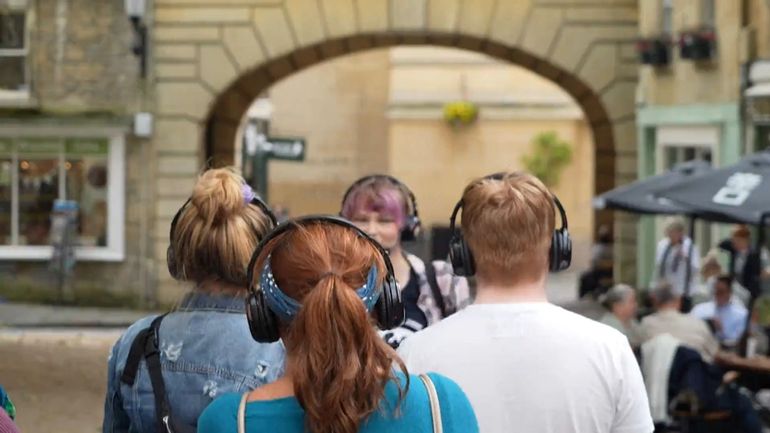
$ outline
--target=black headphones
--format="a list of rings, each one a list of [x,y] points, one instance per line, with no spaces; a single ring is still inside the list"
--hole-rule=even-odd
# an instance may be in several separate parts
[[[404,321],[405,314],[400,292],[388,254],[379,243],[352,223],[342,218],[333,216],[311,215],[287,221],[278,226],[261,241],[253,253],[248,266],[247,275],[249,286],[249,294],[246,301],[246,310],[249,327],[252,336],[257,342],[264,343],[277,342],[280,337],[279,321],[274,312],[269,308],[261,287],[255,287],[253,282],[254,272],[254,267],[258,258],[267,244],[272,240],[284,233],[301,226],[311,224],[334,224],[353,231],[362,238],[369,242],[379,253],[385,263],[387,273],[384,280],[381,294],[374,307],[378,327],[383,330],[391,329],[400,326]]]
[[[173,238],[177,223],[183,211],[191,201],[193,197],[189,197],[177,212],[172,220],[169,233],[169,245],[167,249],[167,264],[170,275],[175,279],[179,279],[183,276],[179,274],[174,248],[173,250]],[[259,207],[262,212],[268,217],[271,223],[271,229],[277,225],[277,221],[276,217],[269,206],[259,197],[255,194],[248,204]]]
[[[394,177],[389,175],[381,174],[375,174],[362,177],[353,183],[346,191],[343,197],[341,205],[341,210],[345,204],[351,193],[359,186],[366,182],[376,179],[385,179],[389,181],[400,190],[407,199],[408,204],[407,217],[401,232],[401,241],[413,241],[418,237],[421,231],[421,222],[419,215],[415,196],[411,190],[403,183]]]
[[[475,274],[475,262],[471,251],[460,230],[456,228],[456,217],[463,205],[462,198],[456,205],[450,217],[450,231],[452,235],[449,245],[449,253],[450,261],[453,267],[454,274],[458,276],[471,276]],[[572,244],[568,229],[568,224],[565,210],[557,197],[553,194],[553,200],[559,212],[562,222],[562,227],[554,231],[549,252],[549,272],[557,272],[569,268],[572,256]],[[507,173],[496,173],[485,177],[482,179],[502,180]]]

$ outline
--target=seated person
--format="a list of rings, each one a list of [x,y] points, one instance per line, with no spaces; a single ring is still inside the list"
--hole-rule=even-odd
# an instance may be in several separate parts
[[[636,292],[632,287],[624,284],[619,284],[611,288],[603,297],[603,304],[609,311],[601,318],[601,322],[616,329],[625,335],[628,339],[631,346],[635,348],[641,344],[641,337],[638,320],[636,320],[637,306]]]
[[[704,321],[693,316],[681,313],[682,296],[674,291],[670,284],[662,283],[652,293],[653,301],[656,311],[642,320],[640,328],[643,343],[661,334],[669,334],[676,338],[684,345],[696,350],[706,362],[712,363],[719,350],[719,344]]]
[[[707,321],[713,328],[717,338],[723,346],[732,346],[736,345],[742,336],[746,326],[748,311],[740,302],[732,299],[732,278],[726,275],[721,275],[717,279],[715,284],[713,300],[696,305],[693,309],[690,314],[700,319]]]

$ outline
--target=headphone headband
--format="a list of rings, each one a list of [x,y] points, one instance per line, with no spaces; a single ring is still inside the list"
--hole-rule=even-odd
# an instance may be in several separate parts
[[[408,186],[393,176],[385,174],[371,174],[358,179],[347,189],[343,196],[341,207],[342,208],[347,201],[351,193],[359,186],[371,180],[380,178],[381,179],[386,179],[401,190],[406,195],[408,208],[407,211],[410,216],[419,217],[419,214],[416,201],[416,197]]]
[[[254,269],[257,260],[269,242],[281,235],[293,229],[301,226],[313,224],[326,223],[335,225],[354,230],[358,235],[370,243],[378,252],[382,257],[385,264],[387,275],[394,275],[394,270],[387,251],[373,238],[361,229],[347,220],[339,217],[328,215],[309,215],[289,220],[279,225],[260,241],[251,256],[247,271],[248,290],[255,295],[256,291],[253,282]]]
[[[254,195],[249,201],[248,205],[258,206],[262,212],[267,216],[274,228],[277,224],[277,218],[268,205],[258,196]],[[173,218],[170,226],[169,237],[170,241],[173,242],[173,235],[177,224],[184,210],[192,200],[190,196],[179,209]]]
[[[570,266],[572,254],[572,244],[568,230],[568,224],[566,212],[556,194],[550,193],[553,202],[558,210],[561,220],[561,228],[554,229],[551,239],[551,245],[549,249],[549,271],[556,272],[566,269]],[[451,237],[449,246],[450,258],[455,274],[462,276],[470,276],[475,274],[475,265],[472,252],[464,238],[456,223],[457,216],[464,203],[462,197],[455,206],[450,217],[450,229]],[[501,172],[483,177],[479,182],[486,180],[504,180],[507,173]]]

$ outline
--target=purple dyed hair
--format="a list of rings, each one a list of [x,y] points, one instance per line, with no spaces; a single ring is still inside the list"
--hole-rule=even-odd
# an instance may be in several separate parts
[[[407,214],[403,193],[397,186],[378,180],[370,182],[366,182],[350,192],[347,199],[343,204],[341,213],[344,218],[352,219],[359,212],[363,211],[370,212],[375,212],[389,216],[395,221],[399,228],[403,228]]]

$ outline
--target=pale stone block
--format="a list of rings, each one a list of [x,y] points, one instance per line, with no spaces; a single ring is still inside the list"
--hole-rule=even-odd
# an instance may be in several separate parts
[[[258,41],[254,30],[252,26],[228,26],[223,29],[223,42],[233,57],[240,70],[245,70],[254,67],[266,57]]]
[[[285,15],[282,9],[276,8],[266,8],[264,9],[258,9],[254,15],[254,23],[264,45],[270,57],[275,57],[287,53],[295,48],[295,44]]]
[[[293,0],[286,3],[286,8],[299,45],[310,45],[322,41],[324,36],[323,24],[319,7],[319,3],[315,0]]]
[[[205,45],[200,48],[200,56],[199,60],[200,78],[211,87],[218,92],[222,90],[234,80],[238,76],[238,72],[236,68],[222,46],[218,45]]]
[[[610,40],[614,41],[621,40],[634,40],[637,36],[637,26],[629,25],[611,26],[613,25],[597,26],[580,25],[582,26],[570,26],[562,29],[553,51],[550,56],[550,59],[568,71],[574,71],[583,57],[591,46],[601,40]]]
[[[157,63],[155,69],[156,77],[161,79],[186,78],[195,78],[197,74],[197,69],[195,64],[189,63]]]
[[[163,153],[164,151],[177,152],[184,151],[193,152],[198,150],[201,140],[201,135],[202,128],[196,123],[188,120],[178,119],[170,119],[158,118],[155,123],[155,130],[153,142],[158,153]]]
[[[594,7],[581,7],[579,8],[568,8],[566,11],[566,21],[573,22],[603,23],[620,22],[632,23],[635,26],[639,17],[639,13],[637,7],[608,7],[604,8]]]
[[[425,28],[426,14],[426,0],[391,0],[392,24],[393,29],[398,30],[419,30]]]
[[[459,18],[460,0],[432,0],[428,2],[428,29],[444,32],[453,32],[457,27]]]
[[[176,213],[183,202],[180,203],[179,198],[167,198],[165,199],[161,198],[156,200],[155,205],[155,211],[156,219],[167,219],[172,218]],[[166,238],[165,243],[167,246],[168,242],[168,238]]]
[[[214,98],[200,83],[194,82],[169,82],[156,84],[157,106],[158,114],[177,115],[186,115],[198,119],[203,119],[207,113],[210,104]]]
[[[637,173],[637,152],[632,152],[625,151],[616,154],[616,176],[619,175],[626,177],[635,178]]]
[[[594,45],[586,58],[585,62],[580,69],[577,74],[587,85],[596,91],[599,91],[609,85],[616,76],[617,54],[617,50],[615,44],[604,44],[600,45]]]
[[[545,57],[552,43],[558,32],[559,28],[562,24],[564,12],[560,9],[540,8],[536,8],[532,12],[526,24],[526,32],[521,43],[521,47],[535,55],[541,56]]]
[[[601,94],[600,98],[605,108],[610,119],[616,119],[629,117],[634,115],[635,111],[635,98],[636,82],[628,81],[617,81]]]
[[[194,45],[182,44],[157,44],[154,49],[154,56],[156,60],[169,60],[173,61],[186,60],[194,60],[196,56],[196,48]]]
[[[625,121],[616,121],[612,123],[612,128],[616,151],[625,152],[637,151],[637,129],[635,120],[627,120]]]
[[[187,156],[171,156],[161,155],[157,157],[157,172],[159,176],[168,175],[196,175],[200,170],[200,164],[198,156],[194,154]]]
[[[169,27],[157,25],[152,33],[156,43],[159,42],[178,42],[182,43],[218,41],[220,37],[220,33],[219,28],[212,26]]]
[[[512,46],[517,46],[526,24],[526,20],[531,6],[531,0],[518,0],[516,1],[507,1],[499,2],[497,9],[492,19],[492,23],[490,31],[490,39]]]
[[[218,7],[157,7],[155,11],[155,22],[160,23],[171,23],[175,24],[186,23],[246,23],[250,21],[251,14],[249,8],[231,7],[226,8]]]
[[[193,187],[195,183],[195,177],[158,177],[156,180],[156,188],[157,196],[161,198],[176,198],[189,196],[192,192]],[[180,202],[181,207],[182,202]]]
[[[325,21],[327,30],[330,37],[338,37],[347,36],[356,32],[355,8],[352,0],[326,0],[321,3],[322,11]]]
[[[496,0],[476,0],[472,2],[464,2],[461,8],[459,19],[459,29],[461,33],[477,36],[482,38],[486,37],[489,29],[489,24],[495,9]]]
[[[388,29],[388,2],[381,0],[357,0],[355,5],[358,18],[358,27],[361,32],[382,32]]]

